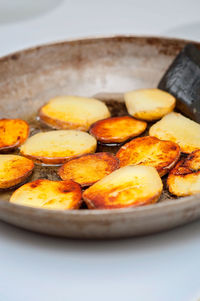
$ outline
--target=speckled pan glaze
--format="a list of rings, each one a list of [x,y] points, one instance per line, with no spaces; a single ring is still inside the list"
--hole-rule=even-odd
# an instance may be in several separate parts
[[[64,42],[42,46],[18,52],[0,59],[0,118],[23,118],[31,124],[31,133],[46,129],[35,120],[37,110],[50,98],[57,95],[70,94],[85,96],[96,96],[105,101],[116,100],[119,104],[117,108],[119,116],[123,110],[123,102],[122,93],[131,89],[156,87],[159,80],[170,63],[179,51],[187,42],[182,40],[147,37],[119,36],[121,37],[95,38]],[[116,238],[143,235],[170,229],[192,221],[200,217],[200,195],[177,199],[173,199],[169,194],[164,193],[160,202],[156,204],[137,208],[106,210],[82,210],[60,211],[30,208],[12,204],[7,201],[12,191],[9,192],[0,194],[0,219],[11,224],[30,230],[47,234],[75,238],[92,238],[96,239],[105,238]],[[41,177],[55,179],[55,169],[42,168],[37,166],[33,178]],[[200,44],[196,43],[199,48]]]

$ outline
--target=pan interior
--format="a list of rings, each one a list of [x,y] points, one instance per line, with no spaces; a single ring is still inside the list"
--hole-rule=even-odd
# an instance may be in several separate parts
[[[127,91],[135,89],[156,87],[159,80],[170,63],[178,52],[184,45],[184,41],[175,42],[174,40],[155,39],[149,38],[116,37],[112,38],[90,39],[44,46],[21,52],[11,55],[0,60],[0,118],[21,118],[27,121],[30,125],[32,135],[40,131],[46,131],[50,129],[43,125],[37,120],[37,112],[40,107],[52,97],[60,95],[68,95],[93,96],[105,102],[108,106],[111,112],[112,116],[119,116],[128,115],[123,100],[123,93]],[[29,181],[39,178],[45,178],[53,180],[60,180],[57,174],[58,167],[41,166],[37,165]],[[119,149],[119,146],[106,146],[98,145],[97,151],[106,151],[114,153]],[[166,180],[164,177],[164,190],[161,197],[160,203],[173,198],[168,192],[165,184]],[[0,192],[0,200],[8,201],[13,190],[5,192]]]

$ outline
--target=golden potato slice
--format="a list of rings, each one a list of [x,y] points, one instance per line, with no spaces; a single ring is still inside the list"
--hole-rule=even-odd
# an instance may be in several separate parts
[[[31,137],[22,145],[20,150],[22,155],[29,158],[33,159],[36,163],[53,164],[61,164],[72,158],[83,154],[95,152],[97,143],[95,138],[87,133],[75,130],[56,130],[58,131],[53,131],[38,133]]]
[[[137,90],[128,92],[124,94],[124,97],[127,109],[130,115],[131,115],[137,118],[149,121],[151,121],[159,119],[165,115],[173,110],[175,106],[176,100],[172,95],[164,91],[157,89],[140,89],[142,90]]]
[[[25,181],[28,176],[32,173],[34,167],[34,163],[30,160],[26,158],[20,156],[14,155],[0,155],[0,189],[7,189],[17,185]]]
[[[98,121],[91,126],[90,130],[90,134],[94,136],[99,141],[102,143],[120,143],[125,141],[131,138],[139,135],[143,132],[145,131],[147,124],[146,122],[137,120],[131,117],[127,116],[122,116],[124,117],[114,117]]]
[[[85,190],[83,194],[83,198],[90,209],[111,209],[118,208],[133,207],[155,203],[159,198],[163,187],[162,182],[155,168],[153,167],[139,165],[141,166],[127,166],[119,169],[110,174],[99,181]]]
[[[189,155],[188,156],[185,161],[184,164],[184,166],[194,171],[196,171],[200,170],[200,149],[198,150],[197,150],[193,152]]]
[[[1,119],[0,122],[0,152],[8,152],[13,150],[22,144],[28,138],[29,132],[29,126],[24,120],[18,119]]]
[[[150,136],[154,136],[160,139],[173,141],[179,145],[183,153],[190,153],[200,148],[200,124],[197,123],[182,115],[181,114],[172,112],[164,117],[159,121],[152,126],[149,131]]]
[[[59,96],[61,97],[56,97],[52,99],[39,110],[39,117],[43,122],[52,127],[58,129],[76,129],[86,131],[89,129],[90,125],[98,120],[110,117],[110,113],[106,105],[102,102],[96,99],[92,98],[88,98],[76,96]]]
[[[152,166],[156,168],[160,176],[164,175],[175,165],[179,158],[180,154],[180,147],[176,143],[169,141],[163,141],[154,137],[146,136],[144,137],[136,138],[122,146],[116,155],[120,162],[120,167],[128,165],[145,165]]]
[[[52,181],[45,179],[39,179],[32,182],[26,184],[17,189],[12,195],[9,202],[25,206],[49,209],[67,210],[68,209],[78,209],[81,204],[81,190],[80,185],[71,180],[65,181]]]
[[[172,169],[168,177],[167,182],[168,188],[171,193],[177,196],[185,196],[192,195],[198,193],[200,193],[200,150],[193,151],[186,159],[182,159],[182,160],[178,162],[174,169]]]
[[[71,179],[78,183],[82,186],[89,186],[93,184],[102,178],[114,171],[119,166],[119,162],[117,158],[110,153],[102,152],[100,153],[84,155],[80,157],[71,160],[66,163],[59,169],[58,173],[60,177],[64,180]]]

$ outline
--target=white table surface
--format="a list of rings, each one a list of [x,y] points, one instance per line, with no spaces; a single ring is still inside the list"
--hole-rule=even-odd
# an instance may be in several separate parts
[[[0,301],[66,301],[89,300],[162,301],[196,301],[200,299],[200,221],[172,231],[146,237],[111,241],[77,241],[47,237],[21,230],[0,222]],[[117,34],[131,34],[164,35],[200,40],[200,0],[149,1],[145,0],[98,0],[75,0],[57,1],[58,5],[53,5],[54,0],[27,1],[18,0],[8,1],[0,0],[0,56],[17,50],[37,44],[86,36]],[[50,7],[45,12],[48,2]]]

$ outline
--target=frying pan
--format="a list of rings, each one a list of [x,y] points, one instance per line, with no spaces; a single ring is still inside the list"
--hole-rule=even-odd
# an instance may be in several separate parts
[[[116,37],[94,38],[62,42],[54,44],[45,45],[12,54],[0,59],[0,118],[21,118],[27,120],[31,127],[31,135],[39,131],[48,130],[36,120],[37,110],[52,97],[59,95],[69,95],[94,96],[107,103],[113,115],[122,115],[126,114],[123,99],[123,92],[134,89],[156,87],[163,74],[176,55],[188,41],[155,37],[117,36]],[[174,198],[164,189],[160,202],[156,204],[136,208],[105,210],[87,210],[89,209],[63,211],[40,209],[16,205],[8,202],[12,191],[0,193],[0,219],[6,222],[22,228],[46,234],[74,238],[98,239],[105,238],[117,238],[149,234],[173,228],[192,221],[200,217],[200,195],[181,198]],[[59,179],[56,173],[56,168],[36,166],[35,170],[30,180],[38,178]],[[116,148],[108,149],[99,145],[99,151],[116,151]]]

